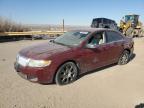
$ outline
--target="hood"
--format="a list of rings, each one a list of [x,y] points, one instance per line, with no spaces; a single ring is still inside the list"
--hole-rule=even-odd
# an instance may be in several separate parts
[[[25,57],[36,59],[46,59],[51,56],[55,54],[56,54],[66,51],[70,49],[70,47],[65,46],[50,42],[42,44],[40,44],[33,46],[28,47],[23,49],[23,50],[20,51],[20,55],[24,56]]]

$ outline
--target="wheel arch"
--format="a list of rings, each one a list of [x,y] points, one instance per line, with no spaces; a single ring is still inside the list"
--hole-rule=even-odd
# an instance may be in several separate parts
[[[129,52],[130,55],[131,52],[129,48],[125,48],[124,50],[125,52],[125,50]]]
[[[55,71],[53,78],[53,82],[55,82],[55,77],[58,70],[62,65],[68,62],[72,62],[77,66],[78,72],[78,76],[79,74],[80,68],[79,63],[74,60],[67,60],[65,61],[61,63],[60,62],[60,66],[59,64]]]

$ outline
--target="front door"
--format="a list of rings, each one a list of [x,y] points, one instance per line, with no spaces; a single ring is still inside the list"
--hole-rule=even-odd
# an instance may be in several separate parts
[[[93,34],[89,40],[88,39],[87,44],[95,46],[92,48],[85,48],[81,49],[80,54],[81,54],[80,61],[83,64],[81,68],[82,70],[82,72],[90,71],[98,68],[103,66],[107,64],[108,60],[109,61],[107,57],[108,49],[106,46],[105,41],[106,40],[105,37],[105,32],[100,32]]]

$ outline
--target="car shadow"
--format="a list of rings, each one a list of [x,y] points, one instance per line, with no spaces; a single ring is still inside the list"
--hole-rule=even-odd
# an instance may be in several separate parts
[[[136,55],[137,54],[133,53],[130,58],[129,62],[133,60],[136,56]]]
[[[144,103],[139,103],[141,104],[136,105],[135,108],[144,108]]]
[[[78,80],[83,77],[90,74],[94,73],[99,72],[102,70],[112,67],[117,65],[117,63],[113,63],[115,64],[111,64],[97,69],[90,71],[89,71],[78,76],[77,80]],[[132,54],[129,61],[130,63],[136,56],[136,54]],[[53,85],[57,84],[53,81],[52,83],[44,84],[41,85]]]
[[[97,69],[90,71],[87,72],[80,75],[79,75],[78,79],[79,79],[85,76],[93,73],[100,72],[102,70],[112,67],[117,65],[117,63],[113,63],[115,64],[111,64]]]

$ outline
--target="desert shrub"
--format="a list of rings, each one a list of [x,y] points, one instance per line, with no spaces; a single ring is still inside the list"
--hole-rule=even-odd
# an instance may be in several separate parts
[[[29,28],[21,24],[17,24],[16,22],[11,21],[11,20],[6,18],[0,17],[0,32],[18,32],[29,31]]]

